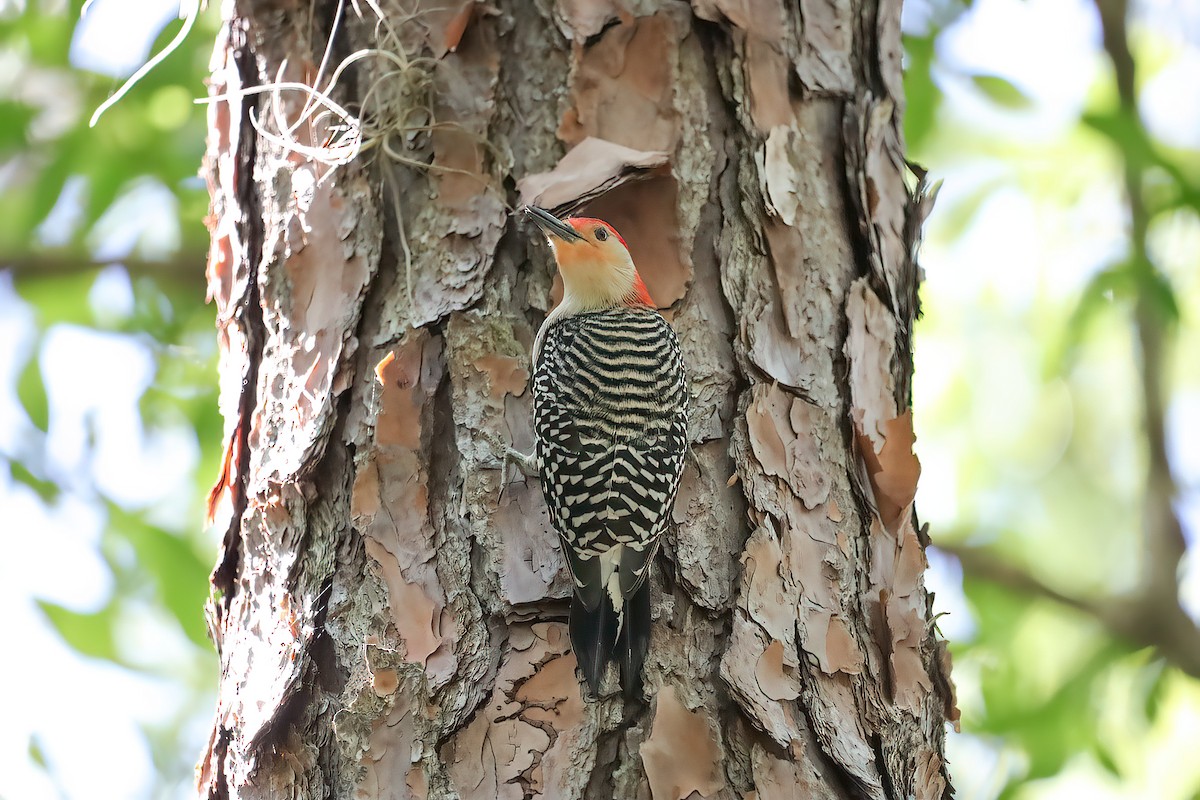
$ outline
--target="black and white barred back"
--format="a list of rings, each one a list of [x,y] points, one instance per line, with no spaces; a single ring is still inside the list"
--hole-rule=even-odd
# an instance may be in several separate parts
[[[548,323],[534,371],[534,434],[543,490],[555,529],[561,537],[575,585],[570,628],[574,651],[594,694],[609,660],[620,662],[622,687],[629,697],[639,688],[641,667],[649,642],[649,571],[678,490],[687,446],[687,396],[684,368],[676,335],[664,318],[651,308],[625,306],[570,315]]]

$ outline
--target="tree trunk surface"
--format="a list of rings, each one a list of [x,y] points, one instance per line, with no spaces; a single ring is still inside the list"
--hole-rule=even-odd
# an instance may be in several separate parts
[[[212,500],[223,538],[208,611],[222,666],[214,730],[196,773],[201,794],[213,798],[876,798],[948,798],[943,727],[956,716],[945,645],[937,639],[923,578],[926,539],[912,512],[917,480],[909,395],[918,274],[914,251],[924,205],[905,179],[899,2],[742,0],[497,2],[227,0],[212,65],[207,171],[212,197],[209,291],[217,307],[227,459]],[[623,233],[653,295],[679,333],[691,384],[693,452],[652,582],[653,631],[642,699],[625,703],[611,675],[599,701],[584,699],[565,628],[571,585],[536,482],[502,469],[496,443],[531,448],[530,344],[557,291],[548,247],[509,210],[523,200],[517,184],[574,199],[584,183],[600,194],[586,209]],[[347,61],[329,97],[361,124],[362,153],[338,163],[347,132],[295,83],[324,88]],[[578,145],[583,176],[555,166]]]

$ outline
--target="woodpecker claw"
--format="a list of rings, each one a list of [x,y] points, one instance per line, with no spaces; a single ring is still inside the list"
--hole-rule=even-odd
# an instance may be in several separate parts
[[[491,446],[496,458],[500,461],[501,473],[501,489],[508,484],[508,466],[513,463],[525,478],[538,476],[538,462],[535,454],[526,454],[504,443],[497,437],[485,433],[486,438]]]
[[[509,484],[508,475],[508,467],[510,463],[515,464],[520,472],[527,478],[538,475],[537,462],[536,457],[531,454],[525,454],[509,446],[504,446],[503,451],[500,487],[500,498],[502,498],[505,490]]]
[[[511,447],[505,447],[505,462],[515,464],[524,477],[533,477],[539,475],[537,457],[533,454],[525,454]]]

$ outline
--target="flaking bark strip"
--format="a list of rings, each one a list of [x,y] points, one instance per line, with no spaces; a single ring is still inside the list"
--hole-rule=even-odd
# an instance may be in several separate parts
[[[241,543],[240,528],[247,504],[247,489],[251,449],[248,438],[257,399],[258,371],[262,356],[263,325],[258,288],[258,273],[263,237],[263,222],[252,210],[258,206],[258,191],[252,168],[257,159],[257,136],[250,121],[255,106],[245,98],[214,106],[211,113],[212,133],[205,161],[209,164],[213,214],[233,220],[213,229],[214,241],[209,263],[210,297],[218,306],[218,323],[227,335],[222,357],[241,361],[240,369],[223,368],[239,377],[236,385],[222,384],[222,404],[232,425],[227,431],[222,472],[210,494],[208,514],[211,520],[222,495],[228,494],[230,509],[218,559],[211,577],[212,587],[222,594],[219,606],[211,606],[217,615],[226,613],[234,591]],[[245,33],[246,21],[236,17],[223,27],[215,58],[222,59],[224,84],[214,84],[214,92],[257,85],[254,53]],[[219,622],[209,627],[219,632],[224,627]]]

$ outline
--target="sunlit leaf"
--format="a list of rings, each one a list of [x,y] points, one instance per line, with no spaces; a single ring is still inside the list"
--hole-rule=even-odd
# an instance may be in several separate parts
[[[1145,668],[1148,675],[1148,685],[1146,689],[1143,705],[1143,709],[1147,719],[1152,723],[1157,720],[1162,709],[1164,700],[1169,684],[1168,678],[1169,673],[1161,659],[1157,659]]]
[[[136,156],[122,153],[122,157],[114,157],[89,164],[85,174],[88,181],[88,190],[84,210],[85,229],[89,230],[104,214],[123,191],[142,171],[140,164],[136,163]]]
[[[943,201],[938,204],[936,211],[939,226],[942,235],[951,238],[958,238],[974,220],[987,200],[991,198],[1003,182],[997,179],[982,182],[966,195],[951,206]]]
[[[27,128],[38,112],[27,104],[7,99],[0,99],[0,154],[7,154],[25,145],[27,141]]]
[[[175,305],[160,283],[148,278],[142,277],[133,281],[134,303],[134,310],[130,323],[134,329],[147,333],[159,341],[170,341],[175,339],[179,332],[179,319],[175,312]]]
[[[1085,341],[1088,327],[1097,316],[1113,306],[1116,302],[1130,300],[1136,291],[1137,279],[1129,262],[1122,262],[1097,272],[1082,290],[1073,310],[1067,320],[1061,341],[1057,349],[1046,361],[1046,375],[1063,374],[1074,361],[1081,345]]]
[[[22,274],[15,284],[16,291],[34,310],[39,325],[43,330],[55,324],[64,323],[86,325],[94,321],[88,297],[99,270],[89,267],[75,272],[45,276]]]
[[[158,595],[166,609],[176,618],[185,634],[195,643],[204,647],[208,646],[207,627],[203,617],[204,602],[208,594],[209,565],[206,560],[200,558],[189,542],[148,522],[140,515],[126,511],[115,504],[109,503],[110,531],[128,542],[136,553],[138,566],[146,571],[153,580]]]
[[[33,240],[36,228],[43,223],[57,204],[72,173],[71,162],[72,154],[65,147],[54,159],[40,168],[37,173],[35,183],[17,189],[27,189],[23,193],[26,198],[19,220],[20,228],[28,233],[27,243]]]
[[[1180,318],[1180,310],[1174,289],[1168,277],[1158,269],[1146,264],[1137,273],[1139,291],[1157,313],[1160,321],[1172,325],[1178,322]]]
[[[1020,746],[1029,762],[1026,779],[1044,778],[1057,774],[1075,753],[1094,749],[1098,738],[1094,698],[1103,685],[1105,673],[1118,660],[1127,656],[1130,652],[1127,646],[1109,639],[1097,639],[1098,648],[1066,675],[1046,697],[1029,690],[1035,667],[1008,658],[984,672],[982,686],[986,715],[976,723],[977,730],[1004,736],[1008,741]],[[1011,646],[1015,621],[1012,625],[986,631],[985,636],[999,647]],[[1013,596],[1005,618],[1010,621],[1012,605],[1022,603],[1020,594],[999,588],[999,593],[988,593],[993,600],[1007,593]],[[976,581],[963,583],[969,596],[979,594]],[[1028,608],[1031,601],[1027,597],[1023,599]]]
[[[19,23],[23,40],[29,45],[29,51],[33,61],[44,65],[55,66],[63,65],[69,49],[78,12],[73,13],[64,9],[66,13],[54,14],[38,13],[35,3],[30,3]],[[78,3],[69,4],[77,9]]]
[[[990,100],[998,105],[1008,109],[1021,110],[1032,107],[1032,101],[1024,92],[1008,80],[997,75],[977,74],[971,76],[973,84],[985,94]]]
[[[19,483],[31,489],[39,496],[41,500],[48,503],[53,501],[59,496],[61,489],[55,482],[41,478],[35,475],[19,460],[7,460],[10,473],[13,479]]]
[[[1150,160],[1148,139],[1138,120],[1118,109],[1104,112],[1090,111],[1084,113],[1081,118],[1082,123],[1110,139],[1118,148],[1124,157],[1142,163]]]
[[[964,579],[964,592],[981,627],[992,633],[994,637],[1001,640],[1011,638],[1017,626],[1028,611],[1031,599],[990,582]]]
[[[47,769],[47,759],[38,736],[34,733],[29,739],[27,753],[31,761],[44,769]]]
[[[1092,749],[1092,754],[1103,768],[1114,777],[1119,778],[1122,776],[1122,772],[1111,751],[1108,744],[1102,738],[1098,738],[1093,742]]]
[[[84,655],[114,661],[119,661],[114,635],[116,619],[115,607],[111,603],[97,612],[89,613],[77,612],[44,600],[38,600],[37,603],[51,624],[71,648]]]
[[[1135,170],[1144,171],[1154,168],[1160,172],[1160,177],[1173,186],[1173,191],[1165,191],[1161,179],[1154,191],[1146,193],[1146,201],[1153,199],[1154,203],[1147,211],[1154,214],[1180,206],[1186,206],[1200,210],[1200,183],[1186,172],[1180,164],[1166,157],[1160,147],[1155,144],[1135,113],[1117,108],[1113,110],[1100,112],[1092,111],[1085,112],[1080,119],[1082,124],[1109,139],[1122,156]]]
[[[38,359],[35,352],[28,360],[18,376],[17,385],[17,395],[28,417],[36,427],[43,431],[47,431],[49,426],[49,416],[48,399]]]
[[[904,132],[907,145],[912,150],[918,150],[933,127],[941,97],[941,92],[933,81],[931,69],[934,53],[934,36],[905,36],[903,41],[906,55],[905,88],[906,104],[904,118]]]

